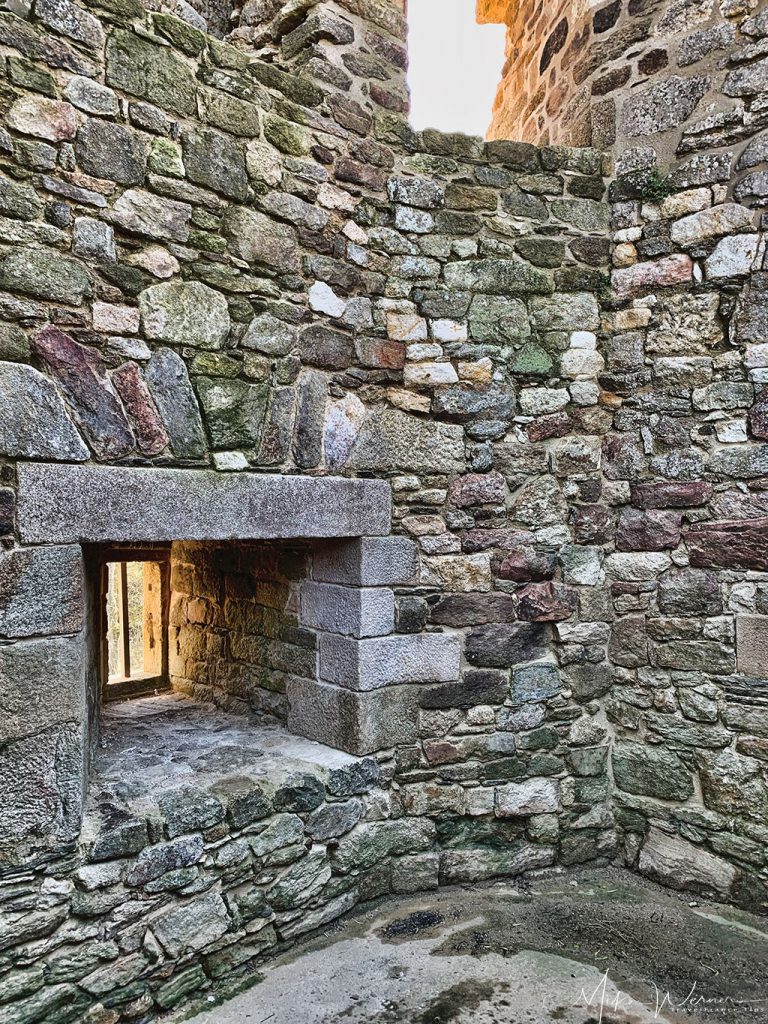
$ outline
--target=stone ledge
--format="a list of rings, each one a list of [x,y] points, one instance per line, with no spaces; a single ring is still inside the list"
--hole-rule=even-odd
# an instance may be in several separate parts
[[[388,586],[414,584],[419,582],[419,557],[417,547],[408,537],[389,536],[385,537],[364,537],[344,543],[330,544],[319,548],[314,554],[312,571],[313,579],[317,581],[355,586]]]
[[[224,475],[208,470],[141,469],[47,464],[19,465],[19,489],[18,521],[21,537],[28,543],[262,539],[355,537],[388,534],[391,521],[391,493],[386,481],[254,474]]]
[[[319,673],[322,680],[356,691],[368,691],[400,684],[449,682],[457,680],[460,674],[461,641],[458,636],[443,634],[400,635],[359,640],[355,640],[335,634],[319,634]]]
[[[289,729],[305,737],[360,757],[403,744],[415,743],[418,738],[418,692],[416,687],[404,686],[363,693],[320,682],[294,678],[288,681],[287,690],[290,708],[288,723]]]
[[[357,588],[306,581],[302,584],[300,603],[302,625],[310,628],[359,638],[386,635],[394,632],[395,607],[393,591],[382,588]]]

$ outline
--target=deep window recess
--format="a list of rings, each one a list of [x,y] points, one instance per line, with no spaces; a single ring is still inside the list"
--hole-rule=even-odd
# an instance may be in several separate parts
[[[113,549],[104,552],[101,567],[101,635],[102,641],[101,664],[102,690],[105,701],[143,695],[168,688],[168,656],[167,651],[169,588],[167,551],[163,549]]]

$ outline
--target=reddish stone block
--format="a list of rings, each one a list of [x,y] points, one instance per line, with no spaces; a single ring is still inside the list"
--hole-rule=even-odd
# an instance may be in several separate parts
[[[401,342],[370,337],[357,339],[355,343],[356,354],[360,364],[365,367],[398,370],[404,367],[406,359],[406,346]]]
[[[528,424],[526,430],[529,442],[534,442],[565,436],[572,430],[572,422],[570,416],[564,411],[547,416],[541,417]]]
[[[139,448],[146,455],[157,455],[169,445],[169,439],[137,363],[129,362],[124,364],[112,373],[112,381],[134,425]]]
[[[569,618],[576,610],[578,602],[578,597],[576,591],[564,585],[550,582],[530,584],[518,592],[519,603],[518,608],[518,616],[521,620],[537,622],[554,621],[562,621]]]
[[[616,546],[619,551],[660,551],[677,548],[681,538],[681,513],[653,510],[645,512],[634,509],[624,509],[620,516],[617,529]]]
[[[688,531],[685,537],[692,566],[733,569],[743,569],[762,572],[768,571],[768,517],[749,520],[730,520],[697,524]]]
[[[536,551],[533,547],[522,545],[517,548],[507,552],[501,563],[496,570],[496,574],[499,578],[522,583],[537,582],[552,579],[556,569],[556,558],[552,553]]]
[[[600,544],[607,543],[611,537],[611,511],[606,506],[595,504],[580,507],[576,510],[573,527],[574,531],[574,539],[577,544]]]
[[[505,500],[505,479],[497,470],[486,474],[469,474],[456,478],[451,484],[449,494],[451,503],[460,508],[472,507],[489,504],[503,504]]]
[[[87,438],[97,457],[107,460],[124,457],[134,450],[135,441],[124,412],[97,352],[79,344],[72,338],[54,326],[47,326],[37,333],[34,343],[36,349],[57,381],[73,409]]]
[[[521,546],[534,545],[534,535],[526,531],[504,528],[480,528],[466,531],[462,537],[462,550],[466,553],[474,553],[495,548],[510,550]]]
[[[763,440],[768,440],[768,387],[764,387],[757,396],[755,401],[748,414],[749,432],[752,437]]]
[[[713,490],[712,485],[703,481],[684,482],[632,483],[631,488],[632,503],[642,509],[682,508],[695,507],[706,504],[712,496]]]
[[[658,287],[667,287],[685,284],[692,280],[693,264],[689,256],[681,254],[674,254],[653,262],[645,262],[613,271],[612,276],[612,283],[617,298],[625,298],[640,294],[644,294]]]

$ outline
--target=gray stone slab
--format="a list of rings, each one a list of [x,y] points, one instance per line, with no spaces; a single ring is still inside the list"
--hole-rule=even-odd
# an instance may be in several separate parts
[[[84,659],[84,646],[79,636],[19,642],[0,647],[0,744],[38,732],[60,723],[85,721],[86,710]]]
[[[415,544],[409,538],[397,536],[385,537],[365,537],[349,541],[319,546],[313,556],[312,576],[317,581],[367,587],[405,585],[419,582],[419,555]]]
[[[457,635],[439,634],[400,635],[360,640],[356,640],[330,633],[321,633],[319,637],[319,673],[322,680],[357,691],[368,691],[399,684],[445,682],[459,679],[461,654],[461,640]]]
[[[394,632],[394,595],[391,590],[380,588],[349,587],[305,581],[301,589],[300,606],[301,624],[307,627],[358,638],[383,636]]]
[[[35,549],[22,549],[0,552],[0,636],[13,639],[36,636],[62,635],[78,632],[83,625],[83,576],[82,553],[78,546],[57,546]]]
[[[407,686],[368,693],[359,693],[320,682],[294,678],[287,682],[289,709],[288,727],[298,734],[357,756],[363,756],[401,744],[411,744],[418,740],[418,696],[416,688]]]
[[[17,844],[24,843],[27,848],[44,848],[76,837],[80,829],[85,772],[84,726],[68,724],[54,727],[30,737],[24,737],[1,746],[0,752],[0,863]]]
[[[736,619],[736,649],[738,669],[741,674],[759,679],[768,679],[768,616],[758,616],[738,615]]]
[[[31,464],[19,466],[19,531],[25,541],[35,543],[121,541],[205,540],[356,537],[367,534],[384,535],[390,530],[391,500],[389,485],[385,481],[251,474],[226,475],[206,470],[177,470]]]

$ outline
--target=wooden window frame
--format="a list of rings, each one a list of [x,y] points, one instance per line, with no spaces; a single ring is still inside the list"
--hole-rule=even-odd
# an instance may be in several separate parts
[[[169,633],[168,626],[170,603],[170,547],[166,545],[158,546],[146,546],[117,545],[103,548],[99,555],[99,667],[101,696],[104,702],[118,701],[152,695],[159,691],[170,690],[168,637]],[[160,633],[160,656],[161,668],[159,673],[113,683],[109,683],[109,657],[107,601],[110,563],[150,562],[159,564],[161,581],[160,592],[161,618]],[[127,642],[127,630],[124,634],[124,641]]]

